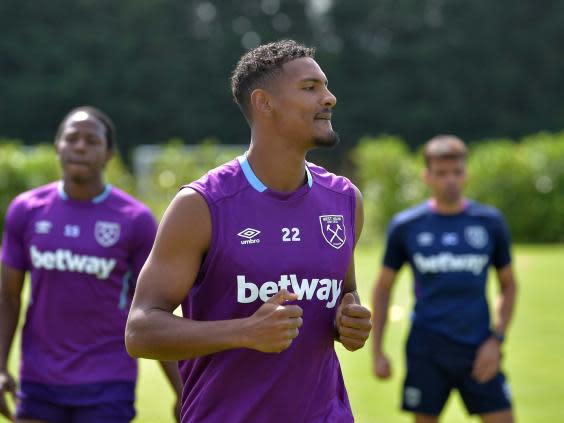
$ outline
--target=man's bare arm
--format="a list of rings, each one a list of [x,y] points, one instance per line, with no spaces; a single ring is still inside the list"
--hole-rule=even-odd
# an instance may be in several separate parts
[[[126,328],[126,347],[132,356],[164,360],[178,360],[201,356],[229,349],[245,347],[267,352],[278,352],[287,348],[298,334],[301,321],[302,309],[295,305],[279,307],[283,303],[294,300],[296,296],[285,290],[280,291],[251,316],[245,318],[220,321],[196,321],[172,315],[173,310],[185,299],[196,279],[204,256],[210,245],[212,230],[211,219],[207,204],[201,195],[190,189],[184,189],[176,196],[167,210],[159,227],[154,246],[140,274]]]
[[[511,264],[497,270],[497,275],[500,291],[496,300],[496,314],[494,320],[494,327],[496,331],[505,334],[511,321],[513,314],[516,299],[517,285]]]
[[[336,340],[342,343],[345,348],[351,351],[357,350],[363,347],[369,335],[371,328],[370,318],[371,314],[369,310],[361,305],[359,296],[356,287],[354,252],[344,282],[344,295],[340,303],[336,312],[336,323],[337,335]],[[364,220],[363,204],[361,192],[355,188],[356,201],[355,216],[355,248],[362,231]]]
[[[9,391],[12,395],[15,395],[16,387],[15,381],[9,373],[7,368],[9,355],[19,317],[21,304],[21,295],[25,274],[23,271],[15,269],[2,263],[0,274],[0,415],[12,418],[6,402],[6,395]]]
[[[180,418],[182,390],[183,387],[181,379],[178,368],[178,363],[175,361],[160,361],[159,363],[170,385],[175,393],[175,402],[173,410],[173,413],[177,422],[180,422]]]
[[[512,317],[515,301],[517,288],[511,264],[497,270],[498,281],[500,288],[496,303],[496,313],[494,319],[494,331],[503,336],[506,332]],[[490,337],[478,348],[472,374],[475,379],[482,383],[488,382],[496,375],[499,370],[501,357],[500,350],[501,346],[499,340],[494,337]]]
[[[373,313],[373,331],[372,336],[373,358],[373,368],[375,375],[379,378],[385,379],[391,377],[391,365],[389,360],[383,350],[383,338],[387,319],[388,311],[392,288],[397,276],[397,272],[390,268],[383,266],[378,277],[376,284],[373,291],[372,301]]]

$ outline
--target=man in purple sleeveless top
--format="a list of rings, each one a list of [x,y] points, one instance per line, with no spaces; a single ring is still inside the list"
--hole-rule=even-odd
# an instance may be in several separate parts
[[[141,273],[126,330],[126,345],[131,355],[181,361],[180,370],[184,385],[181,416],[183,422],[235,423],[242,422],[352,422],[353,418],[334,346],[335,338],[351,351],[362,348],[370,331],[370,312],[361,306],[356,291],[353,252],[363,224],[361,197],[357,188],[349,181],[305,161],[305,154],[313,148],[334,146],[339,140],[329,121],[336,99],[327,87],[327,78],[313,58],[313,50],[286,40],[261,46],[246,53],[240,60],[232,76],[233,94],[251,128],[251,146],[246,154],[214,170],[181,190],[166,212],[158,231],[154,247]],[[173,316],[172,311],[181,303],[184,318]]]
[[[147,207],[124,192],[103,182],[103,170],[114,151],[114,125],[101,110],[90,107],[80,107],[71,111],[60,124],[55,143],[63,174],[63,180],[21,194],[13,200],[7,212],[2,243],[2,269],[0,282],[0,412],[11,418],[5,399],[5,393],[17,391],[15,382],[7,370],[8,355],[18,321],[21,295],[25,273],[31,272],[31,296],[22,333],[22,349],[16,422],[92,423],[101,422],[125,423],[134,418],[134,395],[137,372],[136,362],[126,352],[123,334],[136,278],[152,246],[156,230],[155,219]],[[181,386],[175,363],[162,363],[169,379],[180,391]]]

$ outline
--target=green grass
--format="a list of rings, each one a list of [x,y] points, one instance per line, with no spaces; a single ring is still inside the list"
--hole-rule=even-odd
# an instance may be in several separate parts
[[[564,246],[520,246],[516,248],[515,269],[519,287],[518,300],[513,322],[505,347],[504,367],[512,389],[517,421],[528,423],[564,421],[564,412],[560,401],[564,401],[564,387],[562,380],[564,373],[564,315],[560,309],[564,295],[562,276],[564,272]],[[356,421],[362,423],[382,422],[388,423],[413,421],[409,415],[398,411],[400,406],[400,391],[404,371],[403,346],[407,335],[409,311],[412,303],[411,286],[411,272],[404,270],[394,292],[393,303],[397,310],[404,310],[403,317],[388,324],[385,341],[386,350],[392,359],[395,371],[392,379],[387,382],[378,381],[372,377],[371,360],[369,348],[353,354],[340,349],[339,354]],[[362,248],[357,254],[357,279],[362,298],[367,303],[380,257],[378,253]],[[458,394],[452,395],[443,414],[442,422],[480,421],[468,417]],[[494,275],[490,276],[489,295],[494,295],[497,289]]]
[[[564,246],[519,246],[516,250],[516,274],[519,284],[519,296],[514,320],[505,347],[504,367],[508,376],[513,392],[517,421],[524,423],[557,422],[564,421],[564,411],[561,403],[564,399],[564,314],[560,308],[564,306],[564,284],[561,279],[564,272]],[[385,342],[386,350],[392,359],[394,374],[390,381],[380,382],[373,377],[369,347],[353,353],[338,349],[350,399],[357,422],[362,423],[380,422],[385,423],[412,422],[410,416],[399,411],[401,383],[404,371],[403,346],[408,328],[409,313],[412,302],[410,272],[403,270],[393,295],[394,319],[388,323]],[[137,417],[134,423],[161,423],[172,422],[172,393],[157,364],[143,359],[140,364],[140,378],[137,390]],[[357,279],[362,299],[368,304],[371,287],[380,262],[380,252],[361,247],[357,253]],[[452,395],[442,418],[443,422],[479,421],[468,418],[458,395]],[[492,296],[496,290],[495,278],[491,278],[489,287]],[[16,368],[17,354],[13,354],[12,368]]]

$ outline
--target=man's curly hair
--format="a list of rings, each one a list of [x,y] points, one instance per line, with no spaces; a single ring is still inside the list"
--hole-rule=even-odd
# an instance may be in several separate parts
[[[231,87],[234,100],[241,109],[244,115],[249,119],[249,107],[250,95],[254,89],[261,87],[270,79],[275,75],[281,72],[283,64],[296,59],[306,57],[314,58],[315,53],[315,49],[307,47],[293,40],[281,40],[267,44],[262,45],[251,50],[242,56],[232,73],[231,82]]]

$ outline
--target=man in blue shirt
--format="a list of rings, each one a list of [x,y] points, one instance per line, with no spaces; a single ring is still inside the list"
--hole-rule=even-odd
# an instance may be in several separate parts
[[[392,373],[390,363],[381,346],[392,286],[404,262],[409,262],[414,278],[415,305],[412,320],[412,326],[406,348],[407,372],[404,384],[402,409],[414,413],[416,423],[436,423],[452,389],[458,389],[469,413],[478,414],[485,423],[508,423],[514,421],[509,390],[504,376],[500,369],[501,348],[512,313],[516,291],[511,261],[509,232],[501,215],[496,209],[463,198],[463,190],[466,180],[466,145],[455,136],[440,135],[428,141],[424,149],[426,167],[424,178],[432,193],[432,199],[397,214],[390,223],[383,263],[373,294],[373,337],[374,371],[379,379],[388,379]],[[489,265],[496,268],[500,289],[493,326],[491,323],[486,295],[486,283]]]

